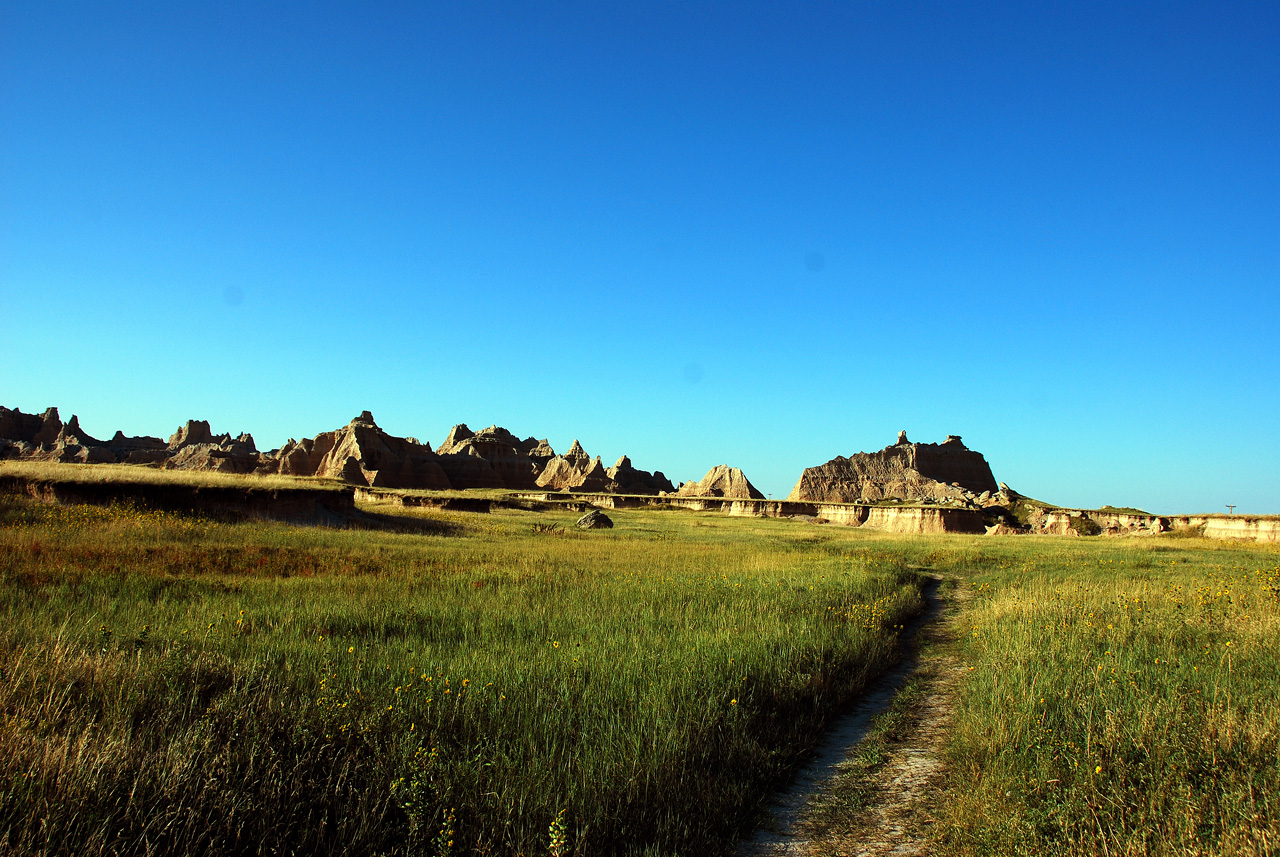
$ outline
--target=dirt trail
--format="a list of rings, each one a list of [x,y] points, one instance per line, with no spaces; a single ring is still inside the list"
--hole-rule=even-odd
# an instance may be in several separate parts
[[[913,641],[903,662],[872,685],[857,707],[840,721],[819,746],[816,757],[772,808],[772,820],[738,850],[739,857],[800,857],[914,855],[927,853],[933,796],[941,783],[943,745],[950,725],[961,668],[959,662],[932,647],[923,660],[919,654],[920,645],[945,641],[962,591],[944,605],[935,580],[926,590],[927,607],[906,636]],[[913,675],[923,679],[923,688],[910,709],[907,726],[889,746],[886,761],[858,783],[841,782],[848,775],[846,761],[866,737],[875,717],[889,709],[896,695]],[[817,824],[805,815],[819,802],[850,787],[867,796],[846,812]]]

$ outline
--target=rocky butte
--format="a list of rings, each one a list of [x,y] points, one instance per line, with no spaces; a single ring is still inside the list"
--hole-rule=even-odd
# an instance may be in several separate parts
[[[976,497],[980,502],[1000,490],[983,455],[964,446],[959,436],[949,435],[942,444],[909,442],[903,430],[894,444],[874,453],[859,452],[848,458],[839,456],[819,466],[806,468],[787,499],[791,501],[847,503],[888,499],[947,501],[965,501]]]

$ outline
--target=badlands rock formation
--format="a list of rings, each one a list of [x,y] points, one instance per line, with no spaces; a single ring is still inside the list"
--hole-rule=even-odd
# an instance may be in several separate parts
[[[42,415],[26,414],[17,409],[13,410],[0,406],[0,436],[12,443],[43,444],[51,444],[57,436],[62,427],[57,408],[49,408]]]
[[[602,464],[599,455],[593,458],[588,455],[576,438],[567,452],[551,459],[536,481],[538,486],[559,491],[568,490],[596,493],[617,492],[619,487],[609,476]]]
[[[244,433],[233,439],[229,434],[213,435],[207,421],[189,420],[171,436],[167,445],[168,454],[163,460],[164,469],[200,470],[233,473],[250,473],[259,469],[262,459],[251,435]]]
[[[623,454],[606,472],[607,477],[617,483],[619,493],[648,495],[675,491],[676,489],[661,471],[651,473],[634,468],[629,458]]]
[[[683,483],[676,493],[680,496],[701,497],[718,497],[738,499],[765,499],[764,495],[755,488],[745,476],[742,470],[724,464],[713,467],[698,483],[690,482]]]
[[[319,434],[315,438],[289,442],[277,453],[278,473],[289,475],[330,477],[353,484],[373,487],[446,489],[452,487],[430,446],[390,435],[377,426],[371,413],[365,410],[344,428]]]
[[[448,476],[453,487],[502,488],[517,490],[530,490],[537,486],[537,481],[547,464],[554,456],[554,452],[545,439],[539,440],[531,437],[522,441],[506,429],[495,425],[474,433],[463,423],[453,427],[438,449],[440,465]]]
[[[83,463],[150,463],[166,457],[166,445],[161,439],[152,437],[126,437],[118,430],[110,441],[102,441],[90,436],[81,429],[76,415],[64,425],[56,408],[49,408],[40,416],[0,407],[0,458],[19,458],[31,460]]]
[[[941,444],[912,443],[907,440],[905,432],[900,432],[897,442],[876,453],[859,452],[848,458],[838,456],[825,464],[806,469],[788,497],[792,501],[844,503],[890,499],[967,502],[971,500],[980,506],[999,490],[988,464],[980,453],[967,449],[959,436],[951,435]]]
[[[207,421],[189,420],[166,441],[153,437],[126,437],[118,431],[109,442],[92,438],[80,428],[77,416],[64,425],[55,407],[37,415],[0,407],[0,457],[61,462],[150,464],[172,469],[327,477],[366,487],[437,489],[489,488],[528,491],[539,487],[587,492],[622,492],[653,495],[675,489],[663,474],[637,470],[624,455],[607,471],[598,457],[588,456],[577,440],[566,454],[558,457],[546,439],[520,438],[496,424],[475,433],[464,424],[455,425],[437,451],[415,439],[392,436],[381,429],[367,410],[342,428],[298,441],[291,439],[279,450],[261,453],[250,435],[213,434]]]

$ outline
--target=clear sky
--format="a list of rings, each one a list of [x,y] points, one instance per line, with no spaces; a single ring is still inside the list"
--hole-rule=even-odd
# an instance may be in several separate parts
[[[899,428],[921,442],[959,433],[1017,491],[1066,505],[1134,505],[1160,512],[1280,512],[1280,4],[1264,3],[622,3],[472,1],[440,3],[0,3],[0,404],[33,412],[54,404],[95,434],[169,434],[186,418],[210,419],[214,431],[252,432],[262,449],[340,426],[368,408],[386,430],[438,443],[455,421],[547,438],[562,452],[576,436],[589,452],[687,480],[729,462],[775,498],[787,494],[804,467],[892,443]]]

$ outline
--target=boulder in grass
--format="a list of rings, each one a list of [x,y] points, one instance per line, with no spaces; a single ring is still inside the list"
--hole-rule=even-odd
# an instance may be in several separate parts
[[[580,529],[597,529],[612,528],[613,524],[612,520],[599,510],[593,510],[582,516],[575,525]]]

